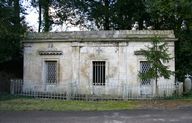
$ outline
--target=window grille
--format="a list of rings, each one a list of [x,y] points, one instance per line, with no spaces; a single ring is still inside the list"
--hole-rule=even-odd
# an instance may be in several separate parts
[[[57,82],[57,62],[55,61],[46,61],[46,82],[50,84],[53,84]]]
[[[141,73],[145,73],[149,70],[151,66],[149,62],[147,61],[140,61],[140,71]],[[151,80],[149,79],[145,80],[141,80],[141,85],[144,85],[151,84]]]
[[[92,62],[93,64],[93,85],[105,85],[105,61],[94,61]]]

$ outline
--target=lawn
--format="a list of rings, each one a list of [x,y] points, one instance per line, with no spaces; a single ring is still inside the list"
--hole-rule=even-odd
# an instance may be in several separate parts
[[[137,108],[138,104],[138,101],[69,101],[63,100],[45,99],[37,99],[18,96],[17,97],[8,95],[4,96],[1,96],[0,99],[0,110],[3,111],[29,111],[33,110],[38,111],[93,111],[112,110],[118,110],[133,109]]]
[[[0,98],[0,111],[95,111],[114,110],[118,110],[139,109],[147,109],[151,108],[158,109],[173,109],[185,107],[192,107],[192,98],[183,98],[177,99],[157,100],[140,100],[120,101],[70,101],[62,100],[50,99],[46,99],[34,98],[18,96],[5,95],[1,95]]]

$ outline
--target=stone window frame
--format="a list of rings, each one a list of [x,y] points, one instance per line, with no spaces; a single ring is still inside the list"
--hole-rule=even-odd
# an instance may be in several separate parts
[[[107,85],[108,81],[107,77],[108,75],[109,65],[109,61],[105,59],[94,59],[90,61],[91,66],[90,67],[90,75],[91,79],[90,77],[91,83],[90,82],[91,86],[97,87],[95,86],[105,87]],[[105,84],[104,85],[100,84],[94,85],[93,82],[93,62],[95,62],[96,61],[100,62],[98,61],[104,61],[105,63]]]
[[[136,62],[137,66],[137,74],[138,72],[139,74],[140,68],[140,62],[143,61],[147,61],[147,59],[142,55],[136,55],[137,59],[137,64]],[[138,76],[138,74],[137,75],[137,84],[140,85],[141,85],[141,80]],[[153,84],[154,80],[152,78],[151,81],[151,86]]]
[[[153,94],[154,88],[154,79],[152,79],[150,80],[150,84],[148,85],[144,85],[141,84],[141,80],[138,76],[138,74],[136,75],[137,77],[137,85],[141,87],[139,91],[137,92],[140,93],[142,96],[142,89],[143,85],[145,88],[147,86],[148,87],[152,87],[150,88],[151,94]],[[137,61],[136,65],[137,63],[137,73],[139,73],[140,69],[140,62],[143,61],[147,61],[147,59],[142,55],[136,55]]]
[[[92,61],[92,73],[93,71],[92,76],[92,81],[94,86],[100,85],[101,86],[105,86],[106,82],[106,69],[105,71],[106,67],[106,62],[104,61]],[[94,69],[95,67],[95,71]],[[101,81],[98,81],[99,80]]]
[[[43,68],[42,72],[43,78],[43,83],[46,85],[55,85],[59,84],[60,78],[59,79],[60,75],[59,77],[60,73],[60,65],[59,67],[60,63],[60,60],[57,58],[43,58],[42,62],[43,60]],[[57,72],[56,75],[57,73],[56,80],[57,80],[56,83],[47,83],[46,80],[46,62],[50,62],[48,61],[52,62],[50,61],[55,61],[57,66],[56,65],[57,69],[56,67],[57,71]]]
[[[152,79],[146,80],[141,80],[140,78],[140,84],[143,85],[151,85],[152,83]],[[150,66],[151,68],[151,65],[149,61],[145,60],[140,60],[139,67],[140,67],[139,72],[141,71],[141,62],[148,62],[148,63]],[[144,83],[146,83],[141,81],[150,81],[145,84],[141,84]]]

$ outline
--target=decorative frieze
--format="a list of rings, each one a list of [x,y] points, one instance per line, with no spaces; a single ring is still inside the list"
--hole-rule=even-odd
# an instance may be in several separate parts
[[[62,55],[64,53],[61,51],[39,51],[39,55]]]
[[[62,55],[63,53],[63,52],[56,49],[52,43],[50,43],[49,45],[48,43],[48,48],[44,50],[39,50],[38,53],[39,51],[39,55]]]

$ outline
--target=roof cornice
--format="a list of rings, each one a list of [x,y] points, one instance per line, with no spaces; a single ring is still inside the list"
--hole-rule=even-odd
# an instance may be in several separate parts
[[[64,42],[71,42],[76,41],[81,42],[85,41],[86,42],[93,41],[97,41],[101,42],[106,41],[149,41],[150,38],[157,36],[165,40],[166,41],[174,41],[178,40],[176,39],[173,31],[171,30],[118,30],[116,31],[82,31],[64,32],[57,32],[39,33],[27,33],[23,42]]]

